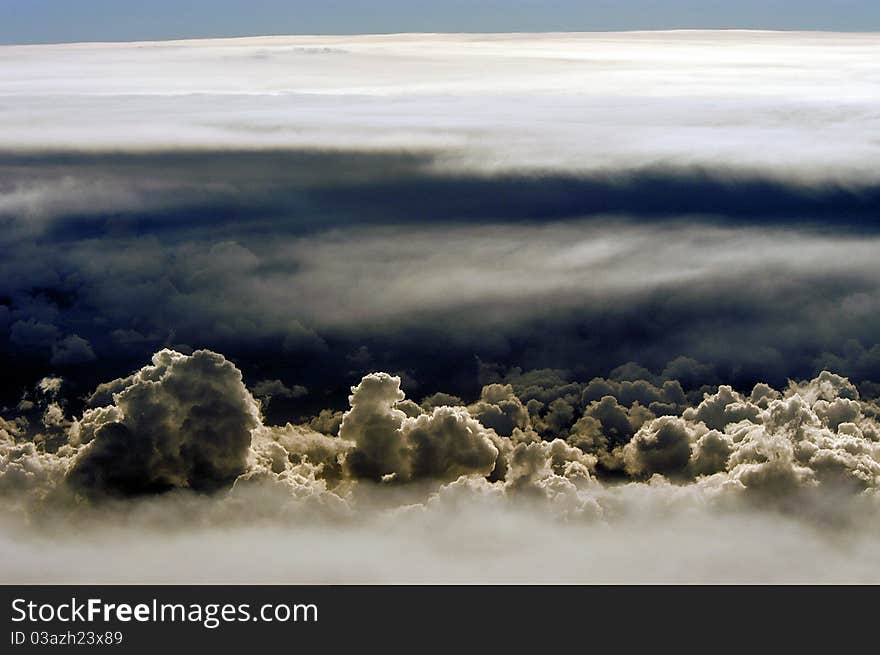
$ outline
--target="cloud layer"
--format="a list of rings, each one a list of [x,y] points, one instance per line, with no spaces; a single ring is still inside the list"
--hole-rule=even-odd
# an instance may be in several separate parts
[[[477,360],[509,368],[564,368],[581,377],[604,375],[629,360],[658,371],[681,355],[701,362],[702,383],[724,381],[741,386],[813,375],[829,365],[861,384],[880,379],[876,354],[878,153],[868,135],[876,131],[876,36],[855,34],[683,33],[286,37],[162,43],[2,47],[0,178],[0,363],[10,372],[0,383],[0,405],[12,408],[38,379],[60,373],[83,395],[102,380],[125,374],[161,347],[212,348],[230,355],[249,376],[311,391],[261,396],[265,411],[282,421],[345,399],[349,387],[374,367],[400,374],[429,392],[475,395]]]
[[[236,367],[218,353],[197,350],[191,356],[164,349],[135,374],[100,385],[82,417],[65,416],[61,380],[46,380],[28,410],[43,421],[34,427],[25,416],[1,426],[0,486],[7,529],[27,541],[54,538],[93,522],[97,535],[118,524],[109,546],[113,558],[125,557],[115,550],[139,533],[148,544],[159,534],[167,534],[173,549],[200,533],[215,541],[218,530],[231,530],[232,546],[275,532],[287,542],[294,524],[309,544],[322,532],[370,544],[415,548],[401,571],[361,571],[348,580],[415,580],[447,575],[497,581],[505,570],[509,580],[553,580],[563,569],[512,571],[495,566],[478,573],[490,554],[438,541],[439,559],[426,571],[422,529],[456,520],[462,537],[492,530],[503,545],[514,527],[544,530],[547,540],[581,538],[608,557],[611,546],[639,529],[668,549],[672,543],[657,532],[681,527],[683,552],[666,554],[673,561],[645,579],[686,580],[684,557],[703,558],[705,580],[728,580],[720,559],[693,552],[707,545],[703,520],[729,527],[750,521],[749,539],[761,532],[782,544],[797,534],[836,566],[823,580],[877,579],[870,557],[857,568],[842,563],[849,548],[864,550],[880,536],[876,516],[880,478],[880,404],[863,398],[849,379],[827,372],[779,390],[762,383],[746,394],[723,385],[687,396],[678,381],[594,379],[586,383],[561,380],[545,372],[517,373],[506,383],[489,383],[474,404],[437,405],[438,394],[419,404],[405,397],[399,377],[371,372],[355,386],[335,433],[318,431],[310,424],[267,425]],[[569,580],[630,580],[646,573],[638,553],[622,550],[639,569],[628,572],[616,565],[602,576],[579,555],[570,554]],[[806,574],[796,566],[765,558],[754,573],[739,571],[737,580],[800,580]],[[280,566],[276,580],[333,581],[321,557],[304,557],[319,568]],[[180,574],[186,579],[244,579],[196,564]],[[131,580],[108,569],[94,573],[99,580]],[[840,528],[851,534],[846,544],[833,543]],[[160,571],[149,568],[143,579],[161,579]],[[188,524],[194,511],[200,516],[196,533]],[[252,521],[274,526],[253,533]],[[54,572],[55,579],[70,580],[69,574]],[[98,516],[115,517],[100,526]]]
[[[661,161],[683,164],[742,166],[811,177],[870,177],[877,168],[878,146],[862,136],[876,131],[877,37],[871,34],[775,33],[736,31],[568,34],[279,37],[157,43],[3,47],[0,53],[4,97],[17,99],[0,112],[0,137],[9,146],[95,148],[241,147],[444,148],[450,159],[477,168],[616,168]]]
[[[4,580],[35,579],[34,552],[77,551],[89,580],[182,581],[862,581],[879,579],[877,505],[880,464],[879,178],[876,104],[880,42],[875,34],[677,33],[308,37],[0,48],[0,497]],[[180,555],[200,542],[219,552],[216,567]],[[70,567],[54,566],[43,579],[77,580]]]

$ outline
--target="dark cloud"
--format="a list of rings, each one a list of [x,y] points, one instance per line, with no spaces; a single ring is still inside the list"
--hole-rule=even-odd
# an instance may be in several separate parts
[[[74,334],[64,338],[53,344],[50,364],[63,365],[80,364],[96,360],[96,356],[89,343],[86,339]]]
[[[259,399],[263,400],[264,404],[268,404],[269,400],[273,398],[282,398],[291,399],[301,397],[308,394],[308,389],[301,385],[294,385],[290,388],[280,380],[276,379],[272,380],[263,380],[254,384],[251,390],[254,396]]]
[[[346,459],[346,465],[353,476],[376,480],[412,481],[422,479],[453,480],[462,475],[473,474],[488,475],[494,469],[498,451],[489,432],[462,407],[435,407],[430,414],[422,414],[412,417],[397,407],[404,399],[399,378],[382,373],[374,373],[366,376],[352,391],[350,398],[351,408],[343,417],[339,432],[340,438],[354,442],[355,446]]]
[[[483,387],[479,401],[468,407],[469,412],[473,415],[484,425],[494,430],[500,435],[510,437],[517,428],[522,430],[530,427],[529,414],[519,398],[515,395],[512,385],[492,384]]]
[[[10,326],[9,334],[9,338],[12,344],[26,348],[31,347],[50,346],[54,344],[58,336],[59,331],[53,324],[45,323],[30,317],[30,319],[17,321]]]
[[[7,221],[28,217],[30,221],[20,229],[33,230],[35,222],[46,236],[59,241],[100,236],[106,231],[163,234],[246,224],[254,228],[270,225],[279,232],[325,229],[328,217],[337,225],[357,223],[410,223],[416,215],[420,221],[473,222],[543,221],[597,215],[623,214],[653,219],[689,216],[693,220],[822,225],[834,218],[834,228],[875,228],[880,188],[869,184],[787,182],[741,170],[647,167],[578,174],[552,170],[536,173],[458,173],[434,165],[438,152],[378,153],[358,151],[282,150],[198,150],[137,153],[0,153],[0,167],[9,188],[28,188],[30,194],[0,208]]]
[[[260,423],[258,406],[243,384],[240,371],[220,355],[204,350],[189,356],[164,349],[153,357],[153,363],[129,377],[113,397],[115,411],[89,412],[83,418],[81,429],[93,435],[78,456],[69,477],[72,484],[85,489],[126,495],[180,488],[211,490],[231,482],[245,471],[252,430]]]
[[[623,456],[627,472],[633,475],[651,475],[657,473],[673,477],[686,470],[691,458],[691,445],[695,438],[687,422],[676,417],[666,416],[651,422],[648,428],[638,431],[623,449]]]
[[[858,244],[846,235],[869,226],[878,204],[872,187],[764,179],[740,171],[642,168],[578,174],[564,171],[526,174],[467,172],[439,163],[437,152],[203,151],[4,153],[0,158],[7,201],[2,207],[4,259],[0,262],[0,362],[8,373],[0,383],[3,405],[13,406],[26,388],[45,375],[61,372],[81,398],[102,381],[123,375],[158,348],[212,348],[226,353],[253,380],[287,380],[288,370],[301,371],[307,394],[280,392],[263,409],[280,422],[343,403],[349,387],[371,368],[396,372],[419,397],[441,391],[473,400],[483,384],[474,375],[478,360],[509,370],[563,369],[585,380],[598,375],[660,387],[665,380],[678,380],[687,392],[723,382],[746,388],[763,379],[780,386],[788,376],[805,377],[829,366],[864,384],[880,379],[880,360],[875,357],[879,292],[869,255],[870,233]],[[561,391],[562,403],[536,393],[523,397],[544,403],[539,415],[558,428],[573,421],[568,408],[583,406]],[[678,402],[633,389],[628,395],[656,414],[670,413]]]

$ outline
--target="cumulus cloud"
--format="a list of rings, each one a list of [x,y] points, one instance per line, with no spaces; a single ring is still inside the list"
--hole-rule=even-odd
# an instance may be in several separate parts
[[[255,398],[259,399],[263,408],[267,408],[270,402],[274,398],[289,399],[294,399],[302,397],[308,394],[308,389],[302,385],[294,385],[291,387],[285,385],[281,380],[276,379],[272,380],[262,380],[252,386],[251,391]]]
[[[9,501],[15,503],[22,498],[30,495],[40,499],[51,492],[63,478],[70,464],[70,450],[66,449],[61,453],[52,454],[40,450],[35,441],[18,439],[16,427],[0,419],[0,493]]]
[[[156,516],[183,539],[193,511],[201,513],[200,525],[236,532],[256,517],[278,527],[297,520],[304,530],[352,536],[351,530],[401,535],[458,517],[481,524],[489,515],[524,527],[539,513],[548,536],[573,523],[593,535],[598,528],[624,538],[636,526],[650,535],[655,521],[666,521],[703,539],[690,522],[763,521],[774,515],[800,530],[819,530],[810,539],[823,539],[825,525],[862,525],[875,510],[880,486],[880,410],[845,378],[826,371],[780,390],[761,383],[747,397],[726,384],[689,402],[676,385],[628,385],[600,378],[580,383],[556,374],[515,372],[512,378],[527,383],[490,383],[472,405],[439,403],[456,397],[436,393],[426,407],[407,401],[399,377],[379,372],[367,374],[352,388],[347,412],[326,408],[308,422],[267,425],[239,370],[220,354],[200,349],[188,355],[166,349],[155,353],[151,364],[128,376],[100,386],[81,415],[70,421],[62,408],[64,381],[47,377],[36,387],[46,407],[57,406],[60,419],[31,426],[27,417],[0,423],[0,493],[6,500],[1,517],[15,530],[26,530],[19,521],[93,522],[100,512],[138,511],[134,524],[147,535],[160,528]],[[529,415],[526,404],[541,403],[535,395],[565,405],[565,421],[553,423],[560,409]],[[504,436],[480,421],[483,416],[523,419]],[[640,404],[645,396],[669,399],[670,414],[656,415]],[[46,434],[55,432],[66,438],[50,448]],[[624,402],[609,394],[591,401],[597,391],[614,391]],[[541,420],[540,433],[530,422]]]
[[[680,485],[728,489],[728,494],[787,502],[805,490],[874,494],[880,483],[880,407],[861,398],[849,379],[824,371],[811,380],[792,382],[781,391],[761,382],[748,397],[725,384],[690,405],[677,383],[660,386],[595,378],[585,384],[556,377],[516,375],[530,384],[490,383],[472,405],[431,404],[456,397],[436,393],[426,408],[406,399],[399,376],[371,372],[352,388],[347,412],[326,408],[301,424],[267,425],[239,370],[221,355],[201,349],[188,356],[168,349],[155,353],[152,363],[129,376],[100,385],[79,417],[71,421],[65,412],[61,378],[44,378],[36,388],[45,398],[14,421],[3,422],[7,474],[20,476],[23,486],[69,486],[73,492],[127,496],[181,489],[210,492],[249,482],[272,481],[314,494],[335,493],[342,501],[360,479],[401,489],[424,481],[435,487],[465,477],[484,479],[504,496],[527,490],[544,498],[567,497],[583,510],[581,490],[594,484],[641,483],[660,475]],[[664,397],[668,413],[656,414],[638,401]],[[552,400],[542,414],[543,403],[530,395]],[[604,390],[613,394],[589,400]],[[538,407],[532,416],[526,405]]]
[[[708,428],[723,429],[726,425],[744,420],[749,421],[754,421],[759,413],[761,408],[745,400],[745,398],[734,390],[728,385],[721,385],[716,393],[711,395],[707,394],[701,403],[697,407],[685,409],[684,417],[690,421],[704,423]]]
[[[696,439],[687,422],[676,417],[666,416],[657,419],[638,431],[622,450],[626,468],[630,474],[663,474],[673,477],[678,475],[685,470],[691,460],[691,443]]]
[[[190,357],[168,349],[154,354],[152,364],[135,373],[113,397],[115,410],[87,413],[80,431],[94,435],[84,447],[70,473],[70,482],[83,488],[125,494],[159,491],[177,487],[210,490],[233,481],[245,471],[251,430],[259,424],[259,411],[255,400],[243,385],[240,372],[222,356],[208,351],[196,351]]]
[[[689,463],[694,475],[709,475],[725,470],[734,446],[733,436],[714,430],[709,430],[696,437],[691,443],[692,453]]]
[[[151,493],[181,488],[207,492],[230,486],[241,475],[257,480],[257,473],[283,478],[293,471],[329,490],[360,480],[404,485],[421,481],[449,483],[463,476],[482,478],[505,489],[559,489],[622,475],[639,482],[660,474],[680,484],[717,484],[722,478],[730,489],[776,495],[817,487],[864,491],[877,489],[880,466],[880,412],[873,402],[860,399],[856,388],[846,378],[824,371],[810,381],[792,382],[781,392],[761,382],[747,398],[726,384],[689,406],[679,384],[593,379],[587,384],[552,376],[515,375],[529,384],[488,384],[472,405],[436,403],[456,397],[437,393],[425,407],[406,399],[399,376],[371,372],[352,388],[347,412],[324,409],[306,423],[277,426],[266,424],[238,369],[221,355],[201,349],[188,356],[168,349],[155,353],[152,364],[127,377],[100,385],[79,418],[68,420],[58,395],[63,387],[61,378],[44,378],[36,388],[47,397],[40,414],[40,432],[34,434],[26,417],[4,424],[4,448],[17,459],[58,457],[69,470],[66,479],[74,489],[125,495]],[[522,398],[536,395],[552,400],[548,412],[531,415]],[[668,413],[656,415],[638,400],[665,399]],[[47,450],[47,433],[65,434],[65,442]],[[618,394],[589,400],[605,390]],[[526,405],[544,405],[533,396]]]
[[[484,425],[494,430],[500,435],[510,437],[515,429],[526,429],[530,427],[529,413],[515,394],[511,385],[491,384],[483,387],[479,401],[468,407],[468,411]]]
[[[51,363],[60,365],[71,364],[80,364],[95,360],[96,356],[89,343],[86,339],[74,334],[66,337],[52,345],[52,352]]]
[[[286,424],[285,426],[261,426],[252,433],[253,437],[252,447],[256,453],[262,451],[271,455],[271,464],[269,468],[276,474],[281,473],[288,468],[288,464],[297,465],[305,462],[320,467],[315,473],[325,480],[337,483],[343,476],[342,465],[348,452],[354,447],[354,443],[340,438],[329,436],[313,430],[306,426]]]
[[[36,320],[34,317],[29,319],[16,321],[10,326],[9,337],[11,342],[22,347],[50,346],[54,343],[58,335],[58,330],[54,325]]]
[[[353,476],[376,480],[389,479],[404,481],[423,479],[453,480],[462,475],[471,474],[487,475],[493,470],[498,453],[488,429],[461,407],[435,407],[430,414],[420,414],[412,418],[396,406],[405,398],[400,386],[400,378],[383,373],[375,373],[366,376],[352,391],[350,398],[351,408],[343,417],[339,432],[340,438],[355,442],[355,447],[346,458],[346,465]]]

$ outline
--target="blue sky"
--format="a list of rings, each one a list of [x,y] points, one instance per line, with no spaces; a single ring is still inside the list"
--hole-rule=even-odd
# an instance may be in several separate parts
[[[880,30],[880,4],[875,0],[739,0],[585,0],[448,0],[443,2],[420,0],[329,0],[308,2],[300,0],[95,0],[0,0],[0,43],[38,43],[107,40],[119,41],[273,34],[331,34],[335,33],[442,32],[571,31],[691,28],[741,28],[762,29],[871,31]]]

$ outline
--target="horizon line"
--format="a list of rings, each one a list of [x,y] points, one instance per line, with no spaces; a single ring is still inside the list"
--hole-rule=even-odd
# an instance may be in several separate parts
[[[618,34],[656,34],[689,32],[696,33],[716,32],[721,33],[787,34],[860,35],[880,35],[880,30],[840,30],[741,28],[668,28],[664,29],[582,30],[563,31],[559,30],[519,31],[456,31],[442,32],[414,31],[314,33],[291,33],[206,36],[154,39],[112,40],[81,40],[42,42],[0,42],[0,47],[21,47],[136,44],[180,43],[199,41],[227,41],[253,39],[288,38],[321,38],[372,37],[437,36],[567,35]]]

